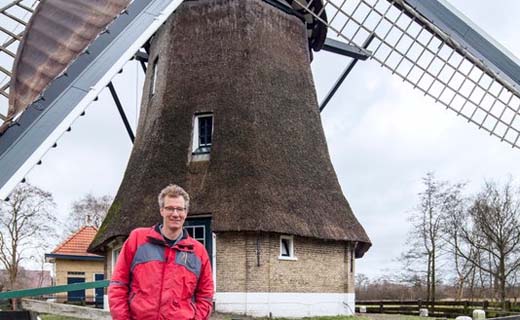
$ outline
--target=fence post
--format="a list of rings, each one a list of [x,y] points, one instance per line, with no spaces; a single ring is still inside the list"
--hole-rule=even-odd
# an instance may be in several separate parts
[[[379,312],[380,313],[384,313],[384,302],[382,301],[380,301]]]
[[[510,311],[511,309],[511,301],[507,300],[505,303],[505,305],[506,311]]]
[[[469,305],[469,301],[465,300],[464,303],[463,307],[463,311],[464,315],[469,315],[469,311],[468,309]]]
[[[421,309],[422,307],[422,301],[420,298],[418,301],[418,308]]]
[[[489,302],[488,300],[484,300],[483,307],[483,308],[486,312],[488,310]]]

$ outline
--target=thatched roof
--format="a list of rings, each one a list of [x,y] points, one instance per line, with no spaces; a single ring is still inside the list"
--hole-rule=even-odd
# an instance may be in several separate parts
[[[47,0],[41,2],[30,19],[19,47],[13,66],[10,88],[8,118],[0,128],[0,132],[4,131],[14,117],[24,111],[28,105],[35,101],[51,81],[63,73],[67,68],[107,26],[112,21],[127,7],[131,0]]]
[[[331,163],[321,122],[311,70],[306,31],[301,21],[259,0],[204,0],[184,3],[159,31],[151,45],[150,61],[158,60],[157,92],[152,97],[148,96],[152,67],[148,72],[136,141],[122,184],[107,217],[90,247],[91,252],[101,252],[114,237],[125,236],[134,228],[160,222],[157,193],[170,182],[185,186],[192,198],[190,214],[213,214],[212,228],[215,232],[238,231],[256,231],[282,233],[322,239],[358,242],[357,257],[362,256],[370,245],[370,240],[354,215],[342,192]],[[193,115],[198,112],[214,112],[213,144],[209,162],[190,162]]]

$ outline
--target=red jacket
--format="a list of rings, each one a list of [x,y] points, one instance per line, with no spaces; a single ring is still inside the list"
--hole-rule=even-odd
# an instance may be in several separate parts
[[[161,234],[153,228],[139,228],[132,231],[123,246],[113,272],[108,291],[110,310],[113,320],[167,320],[199,320],[208,319],[212,308],[212,302],[214,290],[210,263],[208,255],[203,245],[192,238],[184,231],[183,237],[177,244],[172,247],[167,246]]]

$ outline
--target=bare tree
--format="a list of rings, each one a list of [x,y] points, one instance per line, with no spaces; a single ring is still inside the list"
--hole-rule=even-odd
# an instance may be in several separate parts
[[[439,258],[444,252],[439,249],[445,245],[444,229],[446,217],[456,210],[461,206],[462,199],[461,195],[464,184],[451,184],[446,181],[441,181],[437,180],[432,172],[428,172],[423,179],[425,190],[419,194],[419,203],[410,217],[412,228],[409,234],[409,249],[402,256],[404,262],[410,270],[417,273],[417,270],[423,270],[426,278],[426,298],[434,307],[436,295],[436,287],[438,282]]]
[[[480,252],[476,248],[468,247],[461,236],[461,228],[464,224],[467,218],[467,199],[461,194],[462,188],[455,188],[449,198],[450,204],[448,212],[444,217],[443,230],[443,237],[446,244],[443,248],[449,255],[448,259],[455,273],[455,298],[460,301],[464,296],[464,289],[467,285],[472,292],[476,268],[465,256],[468,256],[475,260],[480,256]],[[465,255],[458,253],[462,250],[466,250]]]
[[[41,242],[47,242],[55,233],[54,227],[56,219],[53,215],[52,210],[55,206],[53,199],[51,194],[35,186],[25,183],[18,186],[11,194],[8,201],[0,203],[0,262],[7,271],[7,289],[12,290],[17,288],[17,283],[22,261],[29,258],[34,252],[39,250]]]
[[[80,199],[74,202],[73,201],[71,213],[70,212],[68,219],[68,227],[70,232],[75,231],[84,225],[90,225],[99,228],[113,201],[113,197],[106,195],[97,197],[89,193]]]
[[[503,308],[505,308],[506,296],[506,288],[508,281],[513,279],[515,273],[520,266],[520,223],[519,218],[520,210],[520,200],[518,196],[518,191],[513,190],[512,181],[508,180],[501,189],[494,181],[485,183],[483,190],[476,196],[468,211],[469,222],[464,226],[460,228],[463,238],[471,248],[480,252],[478,256],[469,255],[467,250],[457,250],[461,255],[482,271],[491,275],[490,280],[493,281]]]

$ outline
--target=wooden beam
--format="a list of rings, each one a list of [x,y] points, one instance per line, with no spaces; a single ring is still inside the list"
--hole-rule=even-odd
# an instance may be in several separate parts
[[[24,26],[28,25],[26,24],[28,23],[15,16],[5,11],[1,12],[1,13],[22,25]]]
[[[71,304],[57,303],[41,301],[34,299],[22,299],[21,303],[24,310],[32,311],[38,313],[54,314],[59,316],[59,320],[66,316],[74,319],[78,318],[83,319],[111,320],[110,312],[106,310],[83,306],[78,306]]]
[[[0,72],[4,73],[5,74],[10,77],[11,77],[11,73],[10,71],[6,69],[1,66],[0,67]]]
[[[49,287],[45,287],[12,291],[4,292],[0,293],[0,300],[5,299],[20,298],[27,297],[31,297],[71,291],[90,289],[101,288],[107,287],[109,283],[109,280],[103,280],[99,281],[79,283]]]
[[[5,33],[10,36],[10,37],[15,38],[18,40],[21,40],[21,36],[14,33],[6,29],[1,26],[0,27],[0,31]]]
[[[19,2],[16,3],[17,6],[31,13],[35,12],[33,11],[35,10],[31,8],[26,6],[19,1]]]
[[[0,12],[3,12],[16,5],[17,4],[16,2],[12,2],[8,4],[1,8],[0,7]]]
[[[0,46],[0,51],[6,52],[5,53],[13,58],[15,58],[16,57],[15,53],[14,53],[3,46]]]
[[[15,38],[10,38],[10,39],[3,43],[2,46],[6,48],[16,41],[19,41]],[[23,37],[24,31],[20,31],[22,32],[18,33],[18,35],[21,39]]]

